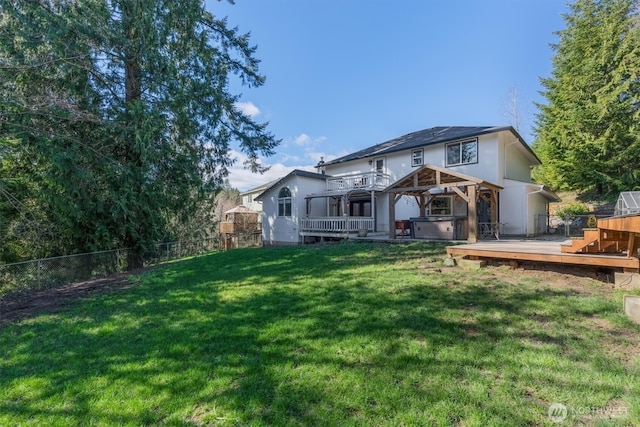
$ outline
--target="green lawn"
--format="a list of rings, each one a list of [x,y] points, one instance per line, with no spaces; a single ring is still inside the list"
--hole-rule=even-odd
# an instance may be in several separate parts
[[[177,262],[139,276],[135,287],[78,301],[51,313],[0,328],[0,424],[49,426],[134,425],[203,426],[207,425],[510,426],[541,425],[640,425],[640,327],[629,322],[621,312],[622,294],[593,279],[491,267],[477,271],[442,267],[444,245],[422,243],[402,245],[347,244],[265,249],[239,249]],[[566,404],[568,417],[562,424],[554,424],[547,414],[550,403]]]

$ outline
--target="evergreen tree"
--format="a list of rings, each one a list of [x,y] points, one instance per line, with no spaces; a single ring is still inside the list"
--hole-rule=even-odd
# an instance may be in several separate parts
[[[533,173],[536,179],[558,189],[583,192],[612,193],[632,189],[640,185],[640,115],[640,34],[638,0],[577,0],[565,18],[567,28],[559,32],[559,43],[553,46],[555,52],[552,76],[541,80],[547,104],[538,105],[535,149],[544,164]]]
[[[249,156],[248,168],[260,172],[259,155],[271,155],[278,142],[265,128],[235,108],[238,97],[229,92],[229,76],[236,75],[247,86],[260,86],[264,81],[248,37],[205,10],[202,0],[132,0],[18,1],[0,0],[0,138],[20,141],[15,148],[4,146],[24,161],[16,167],[38,185],[37,199],[50,222],[59,230],[66,247],[76,251],[126,246],[134,249],[129,267],[139,267],[144,250],[157,240],[174,238],[171,225],[191,219],[221,186],[232,162],[229,153],[233,141]]]

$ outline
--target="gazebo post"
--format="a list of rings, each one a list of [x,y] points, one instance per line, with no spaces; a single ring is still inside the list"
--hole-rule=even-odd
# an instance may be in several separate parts
[[[473,185],[467,185],[467,192],[469,200],[468,205],[468,243],[476,243],[478,239],[478,231],[477,208],[477,192],[475,184]]]
[[[496,224],[496,227],[500,227],[497,225],[498,221],[498,207],[497,192],[495,189],[491,189],[491,198],[490,202],[491,216],[491,222]]]
[[[395,233],[395,211],[396,197],[396,193],[389,193],[389,237],[390,239],[394,239],[396,238]]]

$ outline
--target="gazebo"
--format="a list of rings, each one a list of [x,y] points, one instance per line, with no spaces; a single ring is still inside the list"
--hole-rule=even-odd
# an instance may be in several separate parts
[[[489,226],[497,235],[499,225],[497,216],[498,208],[498,193],[503,187],[477,178],[432,165],[425,165],[407,175],[388,187],[383,191],[390,193],[389,202],[389,223],[394,225],[396,216],[395,207],[397,202],[404,196],[414,196],[420,208],[420,215],[425,216],[427,207],[432,203],[436,196],[447,195],[456,195],[467,203],[468,209],[468,242],[477,242],[479,228],[476,205],[479,200],[483,200],[489,204],[491,216]],[[395,239],[396,229],[390,226],[389,238]]]
[[[257,240],[261,233],[261,225],[259,221],[260,213],[252,210],[240,204],[239,206],[224,212],[224,219],[220,224],[220,232],[223,238],[224,248],[227,249],[231,247],[239,247],[241,238],[253,238],[253,240]]]

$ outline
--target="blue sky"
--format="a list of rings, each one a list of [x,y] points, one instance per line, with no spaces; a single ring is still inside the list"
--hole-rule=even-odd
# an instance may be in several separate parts
[[[251,43],[258,46],[256,57],[261,60],[261,73],[266,76],[266,84],[258,88],[247,88],[234,83],[231,90],[242,95],[239,107],[260,122],[269,122],[270,131],[282,141],[274,156],[262,160],[272,168],[262,176],[242,169],[243,154],[233,151],[238,160],[229,177],[230,185],[243,191],[285,175],[294,168],[312,170],[322,155],[327,160],[415,131],[435,126],[512,125],[512,115],[506,112],[512,93],[517,93],[518,110],[523,118],[519,131],[530,144],[536,110],[534,102],[542,102],[540,78],[550,76],[553,52],[549,44],[557,42],[555,32],[564,28],[563,14],[569,12],[565,0],[236,0],[236,5],[209,0],[206,8],[217,16],[227,16],[230,25],[251,33]]]

